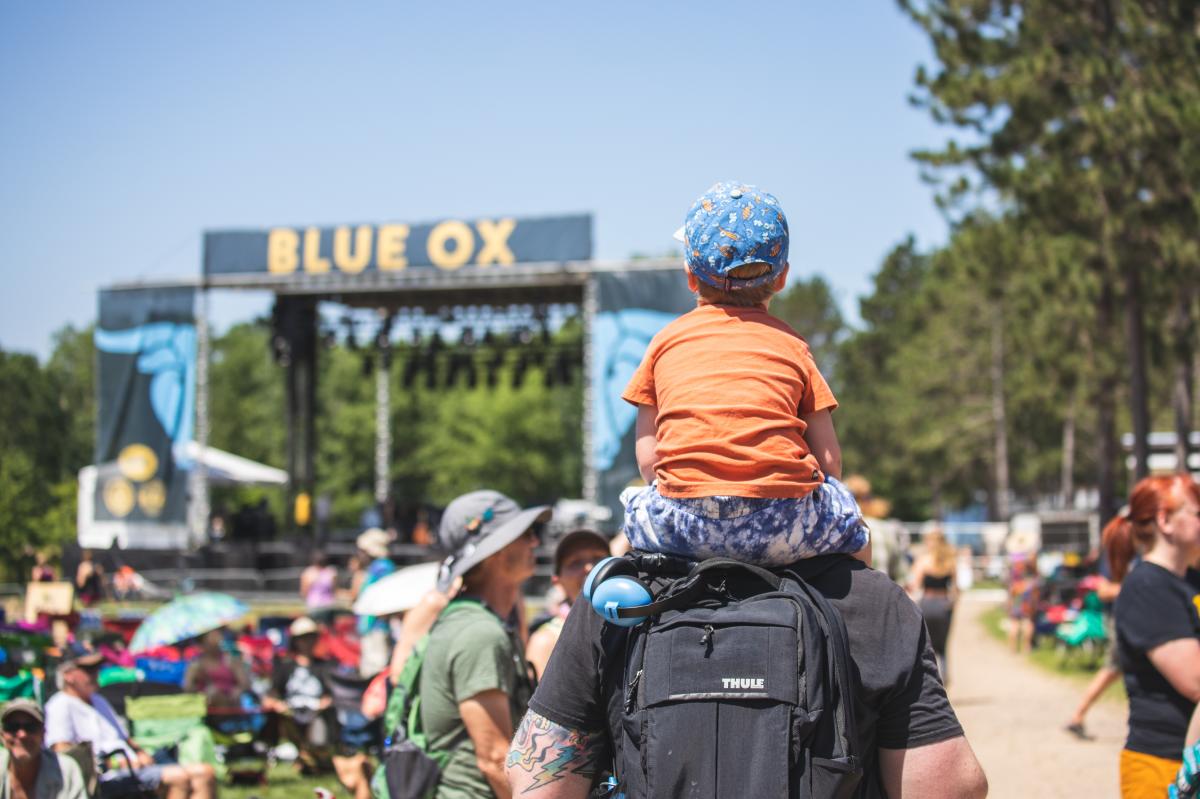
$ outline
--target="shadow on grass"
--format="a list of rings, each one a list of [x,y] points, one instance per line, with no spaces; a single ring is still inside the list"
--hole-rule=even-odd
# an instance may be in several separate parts
[[[270,770],[267,784],[260,786],[238,786],[220,785],[219,790],[220,799],[250,799],[255,796],[259,799],[311,799],[316,788],[325,788],[341,799],[351,796],[332,773],[315,776],[300,776],[290,764],[276,764]]]

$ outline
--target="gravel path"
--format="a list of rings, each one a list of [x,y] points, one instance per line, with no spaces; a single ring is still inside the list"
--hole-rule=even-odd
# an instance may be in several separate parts
[[[1102,697],[1087,716],[1087,729],[1095,740],[1082,742],[1062,729],[1077,703],[1085,684],[1056,675],[1023,660],[990,636],[980,620],[981,614],[998,602],[997,596],[982,592],[965,595],[956,608],[949,642],[950,698],[968,738],[986,772],[990,786],[989,796],[1004,799],[1079,797],[1098,799],[1118,796],[1117,771],[1118,756],[1125,737],[1127,712],[1124,702]]]

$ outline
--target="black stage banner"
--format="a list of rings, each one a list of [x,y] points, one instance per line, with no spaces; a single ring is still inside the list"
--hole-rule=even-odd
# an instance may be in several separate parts
[[[328,228],[303,228],[281,227],[263,231],[206,232],[204,244],[204,275],[209,276],[235,274],[357,274],[365,272],[400,273],[407,269],[469,270],[504,267],[519,263],[550,263],[591,259],[591,215],[528,219],[500,218],[466,221],[453,219],[424,224],[366,224]]]
[[[634,451],[636,407],[621,399],[621,395],[641,360],[653,336],[669,322],[695,306],[695,297],[688,289],[682,264],[678,269],[593,273],[598,306],[591,327],[592,354],[590,383],[592,412],[590,461],[596,477],[597,493],[595,501],[613,510],[615,520],[623,518],[623,508],[617,499],[625,486],[641,484]]]
[[[95,459],[99,471],[94,506],[96,519],[153,522],[186,522],[186,446],[193,437],[196,360],[196,330],[194,316],[194,288],[165,288],[161,289],[101,290],[99,298],[99,321],[96,331],[98,404]]]

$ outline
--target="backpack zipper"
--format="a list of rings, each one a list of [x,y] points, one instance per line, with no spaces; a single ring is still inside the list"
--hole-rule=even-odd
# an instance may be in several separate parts
[[[632,713],[636,702],[638,687],[644,671],[640,668],[635,674],[627,687],[625,704],[624,705],[624,710],[626,714]]]

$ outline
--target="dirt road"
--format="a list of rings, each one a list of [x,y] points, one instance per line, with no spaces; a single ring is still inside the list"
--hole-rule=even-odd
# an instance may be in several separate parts
[[[1125,737],[1126,708],[1123,702],[1100,700],[1087,717],[1087,727],[1094,740],[1082,742],[1062,730],[1084,687],[1079,682],[1059,677],[1016,656],[989,635],[980,621],[980,614],[997,603],[997,597],[977,593],[965,595],[956,608],[950,639],[949,668],[951,673],[950,698],[971,743],[989,778],[990,796],[1000,799],[1052,799],[1056,797],[1117,798],[1117,761]]]

